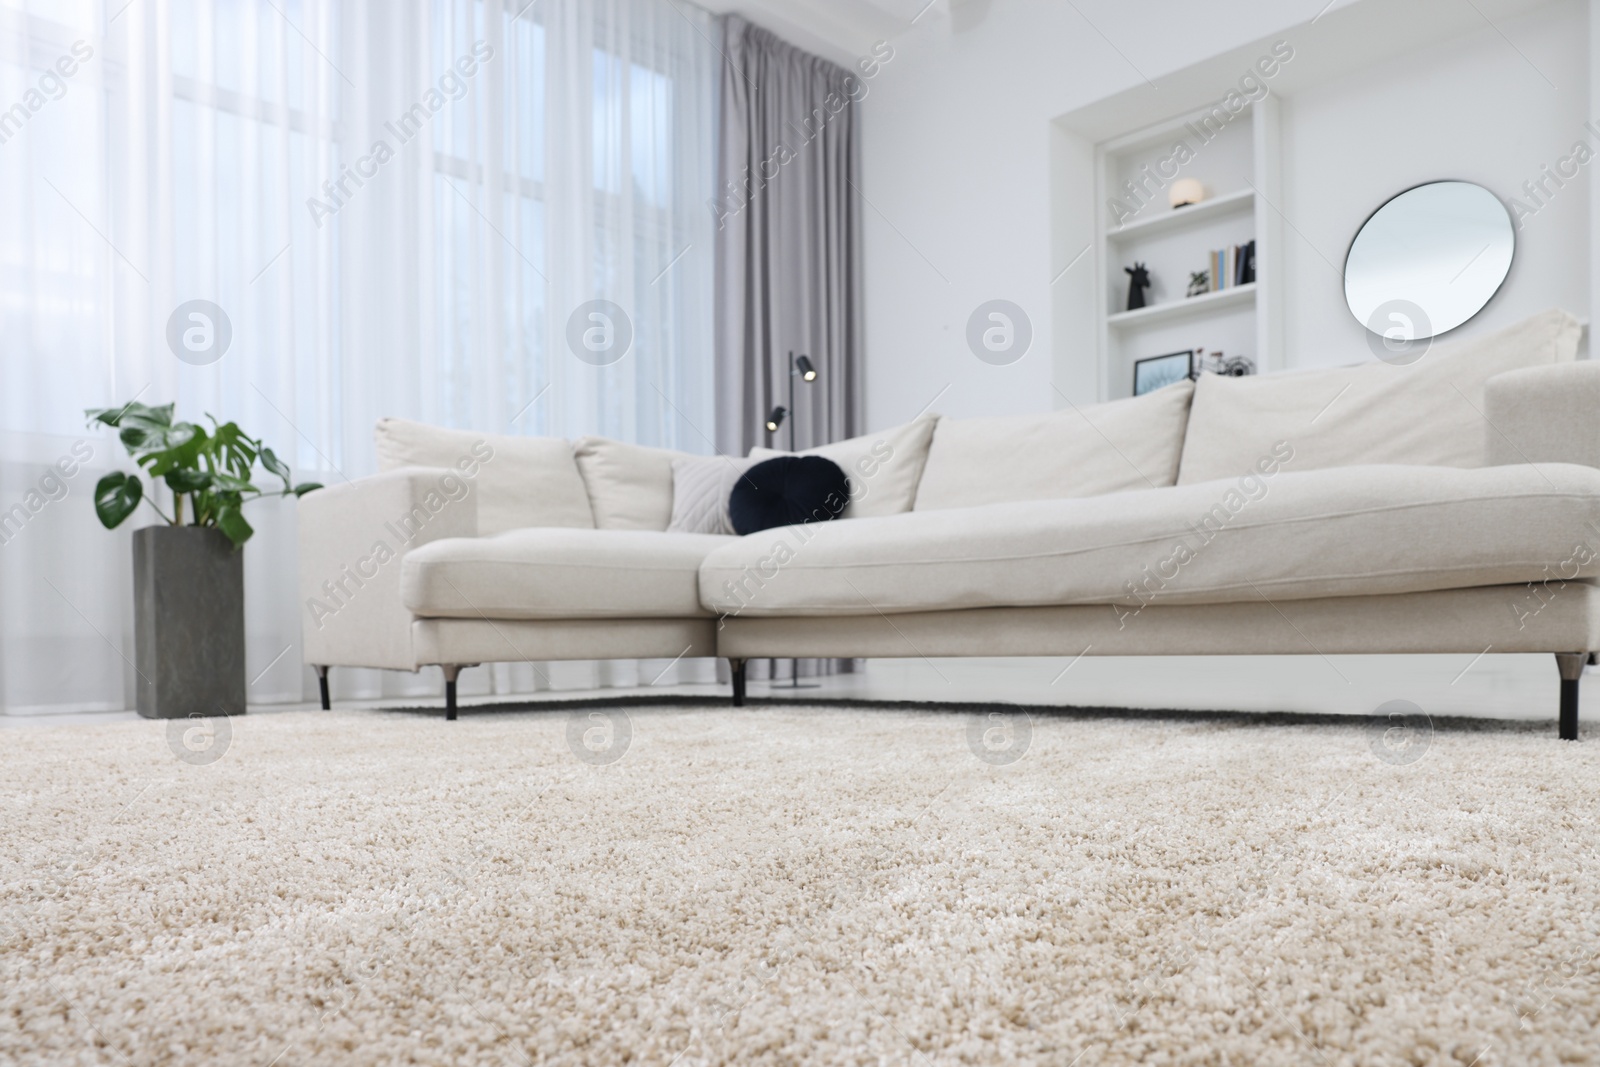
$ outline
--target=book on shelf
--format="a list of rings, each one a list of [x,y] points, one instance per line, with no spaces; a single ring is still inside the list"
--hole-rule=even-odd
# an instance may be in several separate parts
[[[1210,291],[1214,292],[1254,283],[1256,279],[1255,260],[1255,241],[1251,240],[1243,245],[1233,245],[1223,249],[1212,250],[1209,254]]]

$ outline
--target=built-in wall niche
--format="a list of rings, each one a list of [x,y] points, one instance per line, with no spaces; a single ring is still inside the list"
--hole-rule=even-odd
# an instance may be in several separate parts
[[[1262,295],[1272,284],[1263,276],[1277,229],[1270,201],[1276,167],[1275,102],[1268,98],[1228,115],[1212,105],[1102,142],[1096,146],[1097,191],[1096,218],[1098,336],[1101,394],[1106,400],[1131,395],[1135,361],[1188,348],[1245,357],[1264,370],[1277,364],[1273,316]],[[1253,281],[1226,261],[1219,272],[1210,253],[1238,247],[1242,257],[1253,242]],[[1129,311],[1130,267],[1141,263],[1150,277],[1143,307]],[[1203,199],[1178,208],[1170,204],[1174,184],[1186,179],[1200,182]],[[1207,286],[1197,295],[1189,295],[1195,272],[1207,272]]]
[[[1255,320],[1253,307],[1247,303],[1215,308],[1204,316],[1166,318],[1141,323],[1120,332],[1119,341],[1127,357],[1125,367],[1119,364],[1115,372],[1120,377],[1108,383],[1108,393],[1112,398],[1133,395],[1134,361],[1186,350],[1205,355],[1220,351],[1227,355],[1250,354],[1255,350]]]
[[[1109,184],[1104,210],[1108,229],[1114,233],[1128,227],[1133,234],[1142,225],[1190,209],[1170,207],[1169,195],[1174,182],[1183,179],[1197,179],[1203,187],[1206,202],[1252,192],[1253,152],[1250,117],[1248,108],[1224,123],[1209,112],[1177,123],[1164,124],[1154,132],[1140,131],[1126,144],[1114,142],[1106,146]]]
[[[1200,271],[1211,273],[1210,255],[1213,251],[1247,246],[1256,233],[1249,189],[1243,195],[1235,194],[1226,201],[1214,200],[1183,208],[1171,209],[1149,221],[1158,224],[1132,227],[1111,234],[1108,242],[1110,275],[1107,288],[1109,304],[1106,310],[1115,325],[1127,306],[1130,278],[1125,269],[1136,261],[1145,264],[1150,283],[1144,294],[1146,302],[1143,314],[1157,314],[1170,305],[1196,299],[1187,295],[1192,273]],[[1231,284],[1212,290],[1220,294],[1235,286]],[[1136,321],[1140,311],[1131,314]]]

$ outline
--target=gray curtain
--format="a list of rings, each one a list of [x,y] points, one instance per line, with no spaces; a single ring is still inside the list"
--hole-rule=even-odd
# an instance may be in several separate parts
[[[763,423],[772,406],[788,404],[788,351],[807,354],[820,372],[816,381],[796,384],[795,442],[802,449],[863,433],[859,162],[856,101],[864,86],[845,68],[799,50],[737,15],[722,18],[725,61],[721,78],[718,193],[711,207],[717,226],[715,343],[718,447],[724,453],[743,456],[753,445],[788,447],[788,426],[770,440]]]
[[[789,406],[789,352],[807,354],[819,373],[815,382],[795,381],[794,447],[802,449],[862,434],[863,399],[858,102],[865,87],[851,71],[798,49],[735,14],[722,18],[724,60],[719,101],[718,196],[710,205],[717,229],[715,354],[718,450],[742,457],[752,446],[789,447],[789,426],[769,435],[763,424],[774,405]],[[850,661],[800,661],[799,675],[848,669]],[[788,677],[789,661],[776,661],[776,677]],[[765,674],[761,664],[751,664],[758,676]]]

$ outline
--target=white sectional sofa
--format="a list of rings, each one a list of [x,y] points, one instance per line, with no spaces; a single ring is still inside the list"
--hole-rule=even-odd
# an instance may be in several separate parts
[[[850,474],[852,502],[841,519],[736,536],[672,531],[675,453],[609,441],[494,437],[384,419],[377,431],[381,473],[308,495],[299,504],[305,657],[324,679],[329,667],[444,668],[448,716],[454,718],[456,672],[483,662],[631,657],[723,656],[731,662],[735,704],[744,702],[743,662],[760,657],[841,657],[1554,652],[1561,678],[1560,736],[1577,737],[1577,681],[1600,636],[1600,363],[1574,362],[1582,327],[1570,315],[1552,310],[1482,338],[1438,344],[1410,366],[1377,363],[1238,379],[1207,376],[1134,399],[1031,416],[959,420],[925,416],[889,431],[819,448]]]

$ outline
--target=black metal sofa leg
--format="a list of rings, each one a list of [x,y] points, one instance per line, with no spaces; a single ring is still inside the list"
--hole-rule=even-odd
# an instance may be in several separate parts
[[[1559,722],[1559,735],[1562,740],[1578,740],[1580,680],[1590,657],[1588,653],[1555,653],[1561,680]]]
[[[741,659],[729,659],[732,682],[732,706],[737,707],[745,706],[746,694],[746,661]]]
[[[329,683],[328,677],[329,667],[325,665],[313,665],[319,681],[321,709],[325,711],[331,710]]]
[[[445,681],[446,721],[457,721],[457,678],[463,665],[441,665]]]

